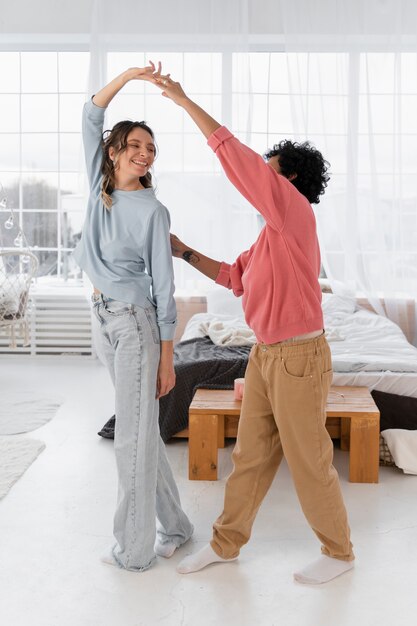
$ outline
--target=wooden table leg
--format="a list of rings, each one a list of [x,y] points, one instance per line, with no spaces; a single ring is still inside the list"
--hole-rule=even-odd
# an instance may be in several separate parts
[[[347,452],[350,448],[350,435],[351,419],[343,417],[340,420],[340,433],[341,431],[340,440],[340,449]]]
[[[218,415],[218,448],[224,448],[225,446],[225,416],[223,415]]]
[[[349,482],[368,483],[377,483],[379,478],[379,417],[362,418],[362,417],[357,419],[352,418],[350,428]]]
[[[201,415],[190,412],[189,419],[189,480],[217,480],[217,465],[219,434],[219,421],[223,421],[223,436],[224,434],[224,416],[214,415]]]

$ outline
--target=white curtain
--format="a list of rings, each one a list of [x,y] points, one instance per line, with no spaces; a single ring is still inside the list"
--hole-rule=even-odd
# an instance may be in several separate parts
[[[316,2],[306,0],[280,1],[284,30],[284,46],[287,54],[294,133],[297,139],[312,139],[331,163],[332,179],[325,195],[316,210],[325,270],[335,291],[348,290],[365,295],[378,312],[402,323],[407,318],[408,338],[417,343],[415,304],[417,294],[417,96],[417,4],[411,0],[336,0]]]
[[[417,7],[415,0],[256,0],[178,0],[157,0],[150,4],[140,0],[95,0],[92,25],[90,88],[91,94],[125,67],[145,63],[149,58],[162,61],[165,70],[181,81],[189,95],[260,153],[284,137],[312,141],[331,163],[331,183],[316,210],[324,267],[334,290],[363,294],[377,311],[409,326],[408,338],[417,343],[415,304],[417,287]],[[191,246],[214,258],[231,261],[254,241],[258,228],[255,212],[229,184],[201,135],[181,111],[145,84],[129,84],[109,106],[108,127],[124,117],[145,119],[155,131],[160,152],[154,171],[158,196],[171,212],[173,231]],[[175,260],[177,288],[201,292],[212,285],[186,264]]]
[[[173,78],[180,81],[189,95],[220,122],[244,136],[250,129],[249,74],[247,64],[249,1],[245,0],[205,0],[201,3],[190,0],[155,0],[151,3],[140,0],[97,0],[94,5],[91,29],[90,95],[127,67],[144,65],[149,60],[162,61],[163,71],[170,72]],[[170,210],[172,221],[172,231],[191,246],[216,259],[231,261],[254,241],[257,232],[256,215],[227,181],[206,141],[191,120],[173,103],[162,97],[158,89],[151,85],[136,81],[125,87],[109,106],[107,118],[107,129],[121,119],[145,119],[155,132],[159,153],[153,172],[158,197]],[[183,262],[174,259],[177,291],[185,290],[189,294],[206,291],[214,284]],[[234,129],[232,108],[239,113],[240,128]],[[242,53],[237,60],[231,55],[238,50]]]

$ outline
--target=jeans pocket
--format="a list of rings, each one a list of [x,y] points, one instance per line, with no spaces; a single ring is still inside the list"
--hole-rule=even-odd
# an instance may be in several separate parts
[[[132,307],[131,305],[126,303],[114,300],[104,301],[104,309],[106,313],[113,317],[126,315],[131,313]]]

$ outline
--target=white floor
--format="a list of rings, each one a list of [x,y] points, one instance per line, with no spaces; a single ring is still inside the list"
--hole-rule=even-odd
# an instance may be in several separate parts
[[[407,476],[393,468],[381,468],[379,485],[350,484],[347,480],[348,454],[336,450],[335,465],[339,471],[350,519],[357,561],[354,571],[322,587],[307,587],[293,582],[292,571],[319,556],[319,545],[300,512],[286,465],[282,466],[258,516],[252,538],[236,563],[212,566],[196,574],[183,576],[175,572],[177,562],[209,540],[211,523],[222,507],[224,479],[230,469],[231,445],[219,454],[221,480],[217,482],[190,482],[187,478],[187,445],[183,440],[168,444],[168,453],[176,474],[184,507],[197,527],[193,540],[169,560],[160,559],[153,568],[143,573],[128,572],[100,563],[99,556],[110,543],[116,484],[111,441],[101,439],[96,433],[113,411],[113,392],[105,369],[96,362],[73,357],[29,358],[3,356],[0,360],[0,390],[28,388],[48,390],[52,398],[62,398],[62,406],[53,421],[29,435],[44,440],[47,448],[0,503],[0,624],[7,626],[204,626],[208,625],[249,626],[410,626],[416,623],[417,597],[417,476]]]

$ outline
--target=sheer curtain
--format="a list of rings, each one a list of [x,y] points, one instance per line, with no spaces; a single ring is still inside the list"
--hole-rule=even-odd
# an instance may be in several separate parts
[[[415,304],[417,288],[417,125],[415,112],[417,103],[417,4],[411,0],[325,1],[314,3],[304,0],[294,0],[290,3],[281,0],[280,6],[284,32],[284,45],[287,55],[294,134],[299,139],[311,138],[331,163],[332,178],[325,195],[316,210],[325,270],[336,292],[347,290],[364,295],[378,312],[400,323],[406,318],[409,329],[408,338],[417,343]]]
[[[250,131],[250,112],[251,108],[247,57],[249,0],[230,0],[224,3],[214,0],[199,2],[191,0],[155,0],[151,5],[143,0],[124,0],[118,3],[108,0],[97,0],[94,5],[91,29],[90,95],[127,67],[144,65],[149,59],[162,61],[163,70],[182,83],[187,93],[217,119],[245,137]],[[179,107],[163,97],[153,85],[134,81],[126,86],[110,104],[107,116],[107,129],[121,119],[145,119],[155,132],[159,151],[153,174],[158,197],[170,210],[172,221],[172,231],[191,246],[216,259],[231,261],[256,238],[257,226],[255,213],[231,186],[220,169],[217,160],[198,129]],[[214,284],[185,263],[174,259],[177,291],[186,290],[189,294],[205,291]],[[239,113],[240,129],[233,129],[232,108]],[[235,51],[241,52],[237,60],[232,58]]]

